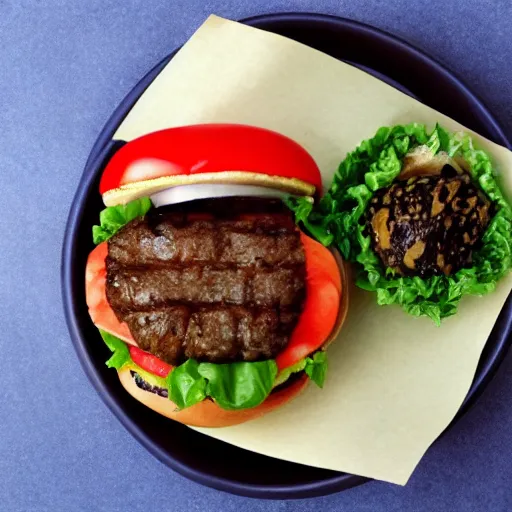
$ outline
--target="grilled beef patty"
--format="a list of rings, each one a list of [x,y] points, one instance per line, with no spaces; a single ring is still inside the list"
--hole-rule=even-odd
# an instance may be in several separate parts
[[[289,212],[240,214],[235,207],[232,212],[219,215],[173,211],[151,215],[132,221],[109,240],[107,262],[107,298],[118,319],[127,323],[134,338],[141,347],[174,366],[189,358],[213,362],[253,361],[274,358],[286,345],[300,315],[305,293],[305,258],[299,232]]]
[[[394,183],[391,187],[377,191],[371,201],[367,219],[368,229],[372,237],[375,250],[379,255],[384,265],[403,275],[418,275],[423,277],[439,274],[451,274],[470,263],[472,250],[479,241],[486,228],[493,213],[493,205],[471,182],[469,175],[465,174],[459,175],[450,165],[445,165],[439,176],[418,176]]]

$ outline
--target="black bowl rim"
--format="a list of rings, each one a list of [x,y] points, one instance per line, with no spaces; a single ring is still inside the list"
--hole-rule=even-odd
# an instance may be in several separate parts
[[[279,499],[321,496],[364,483],[371,479],[340,472],[334,477],[305,484],[272,486],[244,484],[202,472],[179,462],[161,450],[157,443],[144,434],[110,395],[87,354],[73,310],[73,297],[67,291],[72,278],[70,262],[74,234],[80,211],[71,206],[63,243],[61,270],[62,296],[66,320],[73,344],[83,370],[103,401],[127,430],[156,458],[182,475],[196,482],[219,490],[250,497]],[[316,13],[287,13],[265,14],[242,19],[242,23],[257,27],[274,22],[294,22],[328,24],[336,28],[356,30],[368,34],[376,40],[393,44],[398,50],[412,54],[426,66],[441,74],[466,96],[478,110],[479,115],[492,133],[495,141],[511,149],[511,144],[497,121],[481,100],[456,76],[443,65],[406,41],[382,30],[360,22],[340,17]],[[108,120],[97,139],[86,163],[82,179],[72,204],[83,203],[87,183],[94,179],[94,173],[111,149],[112,136],[133,105],[178,50],[177,48],[146,74],[127,95]],[[501,315],[495,328],[498,332],[495,343],[476,377],[459,411],[448,428],[473,405],[495,373],[512,341],[512,336],[508,336],[512,328],[512,304],[509,298],[504,310],[508,310],[508,316]]]

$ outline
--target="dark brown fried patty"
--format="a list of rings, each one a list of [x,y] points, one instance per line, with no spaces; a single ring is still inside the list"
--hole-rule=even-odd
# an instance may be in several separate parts
[[[273,358],[285,347],[300,315],[305,292],[305,258],[299,232],[290,213],[257,213],[214,216],[194,213],[168,213],[132,221],[108,241],[109,253],[107,260],[107,299],[120,321],[125,321],[139,346],[171,364],[179,364],[188,358],[211,362],[252,361]]]
[[[405,181],[395,182],[391,187],[378,191],[372,199],[367,218],[367,224],[373,240],[374,248],[385,265],[404,275],[418,275],[422,277],[444,273],[448,275],[469,264],[473,247],[480,239],[492,215],[492,204],[471,182],[470,176],[466,174],[459,175],[451,166],[445,165],[440,176],[413,177]]]

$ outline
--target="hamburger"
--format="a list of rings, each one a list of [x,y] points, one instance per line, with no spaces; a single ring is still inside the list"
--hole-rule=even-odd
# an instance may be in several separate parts
[[[325,245],[336,244],[345,259],[353,263],[357,271],[357,285],[375,293],[379,305],[399,304],[406,312],[416,316],[429,316],[438,326],[442,319],[456,313],[461,297],[467,294],[481,295],[491,292],[499,279],[509,272],[512,265],[512,210],[499,187],[491,159],[484,151],[476,147],[470,135],[463,133],[450,133],[437,124],[430,133],[424,125],[413,123],[405,126],[383,127],[370,139],[364,141],[342,161],[328,192],[315,207],[300,197],[289,201],[298,221]]]
[[[122,145],[107,164],[100,180],[100,192],[107,208],[101,212],[99,225],[93,227],[94,250],[89,255],[86,270],[86,300],[92,320],[112,354],[106,365],[116,369],[121,383],[132,396],[160,414],[191,426],[220,427],[248,421],[285,404],[303,390],[310,379],[322,388],[327,370],[326,347],[336,336],[345,317],[348,300],[341,257],[300,231],[287,204],[290,196],[304,197],[309,201],[322,190],[320,173],[312,157],[294,141],[274,132],[250,126],[213,124],[172,128],[149,134]]]

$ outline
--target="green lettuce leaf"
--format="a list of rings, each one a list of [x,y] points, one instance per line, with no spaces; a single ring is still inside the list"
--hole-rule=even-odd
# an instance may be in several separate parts
[[[199,370],[200,363],[190,358],[186,362],[172,370],[167,377],[168,391],[168,396],[176,405],[180,409],[188,407],[202,401],[206,398],[207,382],[205,378],[200,375]]]
[[[110,368],[114,368],[119,370],[128,363],[132,362],[130,355],[129,350],[125,342],[116,337],[111,334],[100,329],[100,333],[103,340],[112,353],[112,355],[105,364]]]
[[[311,197],[303,197],[289,196],[283,200],[295,213],[295,219],[297,223],[301,223],[312,236],[325,246],[329,246],[333,242],[333,237],[322,224],[315,223],[314,219],[313,206],[314,204]]]
[[[244,409],[254,407],[263,402],[271,392],[277,373],[277,363],[273,360],[258,362],[241,362],[225,364],[200,363],[198,370],[201,376],[207,380],[207,394],[211,397],[224,409]]]
[[[293,373],[304,371],[308,376],[318,387],[323,388],[326,376],[328,365],[326,352],[322,351],[318,351],[311,357],[306,357],[293,365],[280,371],[274,383],[274,387],[286,382]]]
[[[100,212],[100,225],[96,225],[92,227],[93,243],[97,245],[107,240],[111,237],[125,225],[131,221],[146,214],[152,206],[151,200],[147,197],[135,200],[125,205],[120,205],[106,208]]]
[[[318,387],[323,388],[325,381],[328,366],[327,359],[327,353],[323,351],[319,351],[314,354],[313,358],[310,357],[306,358],[305,371],[309,377]]]
[[[257,406],[265,400],[271,391],[277,374],[277,366],[274,360],[258,362],[244,362],[224,364],[202,363],[190,359],[173,370],[167,378],[170,399],[181,409],[191,406],[203,400],[208,396],[216,401],[221,408],[229,410],[236,410],[249,408]]]
[[[455,314],[462,296],[467,294],[482,295],[494,290],[499,279],[509,272],[512,266],[512,210],[499,188],[490,157],[482,150],[476,147],[471,137],[465,133],[450,133],[438,125],[429,133],[424,125],[414,124],[380,128],[373,138],[364,141],[341,162],[330,189],[317,206],[309,210],[301,203],[286,202],[294,212],[297,222],[303,223],[314,237],[316,233],[321,233],[321,239],[326,240],[330,234],[345,259],[356,264],[357,270],[356,282],[359,287],[376,293],[378,305],[398,304],[407,312],[415,316],[428,316],[439,326],[442,319]],[[442,150],[453,157],[460,157],[468,163],[473,180],[496,206],[496,212],[482,238],[481,247],[473,252],[473,264],[471,268],[464,268],[450,276],[435,276],[428,278],[397,276],[389,269],[385,269],[376,253],[372,249],[370,236],[365,233],[364,217],[368,204],[376,190],[389,186],[400,173],[404,157],[413,149],[425,145],[435,154]]]
[[[278,374],[274,383],[274,388],[282,384],[288,380],[292,374],[299,372],[304,370],[306,366],[306,357],[293,365],[283,369]]]

